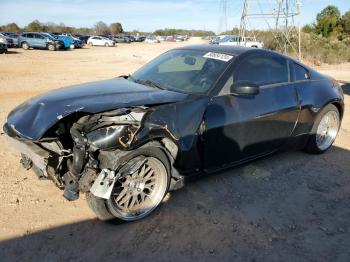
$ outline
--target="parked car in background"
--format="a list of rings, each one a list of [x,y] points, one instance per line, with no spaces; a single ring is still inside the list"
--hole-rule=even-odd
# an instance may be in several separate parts
[[[121,35],[115,35],[117,36],[113,36],[112,40],[113,40],[117,43],[131,43],[131,41],[129,37]]]
[[[85,44],[83,41],[78,38],[72,37],[73,39],[73,43],[75,48],[83,48]]]
[[[209,45],[210,44],[219,44],[221,42],[226,41],[226,39],[230,39],[228,38],[233,36],[229,35],[218,35],[216,36],[212,36],[210,39]]]
[[[7,51],[7,43],[6,38],[5,38],[2,36],[0,36],[0,54],[6,53]]]
[[[135,36],[135,42],[142,42],[147,38],[145,36],[141,35],[137,36]]]
[[[88,39],[87,43],[88,45],[93,46],[104,46],[108,47],[110,46],[114,46],[114,41],[105,37],[99,36],[92,36]]]
[[[90,37],[89,35],[74,34],[72,36],[77,38],[83,42],[85,44],[87,44],[87,42]]]
[[[2,33],[7,37],[12,39],[13,43],[13,47],[18,47],[18,40],[19,34],[17,33],[7,32]]]
[[[220,45],[239,46],[251,47],[258,48],[262,48],[264,47],[264,43],[261,41],[257,41],[255,37],[243,37],[236,35],[232,35],[234,36],[227,36],[222,39],[217,43]]]
[[[64,45],[64,49],[73,49],[75,48],[74,43],[74,41],[72,37],[64,35],[59,34],[55,34],[43,33],[45,35],[51,36],[56,39],[62,41]]]
[[[115,45],[115,41],[113,40],[113,36],[111,35],[96,35],[104,38],[106,38],[113,41]]]
[[[175,38],[172,36],[167,36],[165,41],[170,42],[176,42]]]
[[[212,36],[210,37],[209,38],[209,44],[218,44],[220,40],[221,39],[217,36]]]
[[[147,36],[145,40],[144,41],[144,42],[149,43],[160,43],[160,41],[154,36]]]
[[[59,50],[60,49],[64,49],[64,45],[63,41],[55,38],[49,34],[45,33],[29,32],[25,32],[27,33],[21,33],[18,40],[19,46],[26,50],[30,48],[34,48],[47,49],[51,51]]]
[[[74,35],[69,33],[64,33],[66,34],[62,34],[62,35],[71,37],[72,39],[73,44],[74,48],[81,48],[85,45],[84,41],[80,40],[79,38]]]
[[[125,37],[127,37],[131,42],[135,42],[136,40],[134,36],[132,35],[125,35]]]
[[[185,41],[185,38],[182,36],[176,36],[174,37],[176,42],[181,42]]]
[[[166,37],[164,36],[157,36],[157,38],[156,36],[157,40],[161,41],[161,42],[166,40]]]
[[[13,39],[10,37],[5,34],[7,33],[0,33],[0,36],[4,38],[5,40],[6,38],[6,44],[8,48],[13,47],[14,45]]]

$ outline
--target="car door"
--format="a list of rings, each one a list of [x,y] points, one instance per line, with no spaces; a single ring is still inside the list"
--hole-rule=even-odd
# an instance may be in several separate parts
[[[46,39],[43,35],[39,34],[34,34],[35,40],[35,45],[38,47],[45,48],[47,43],[46,40]]]
[[[96,37],[96,45],[103,45],[103,41],[101,37]]]
[[[28,46],[35,47],[35,41],[34,34],[32,33],[28,33],[23,36],[25,37],[22,42],[26,42],[30,45]]]
[[[225,85],[217,96],[213,97],[207,108],[204,118],[205,127],[205,131],[203,135],[204,151],[204,169],[215,169],[241,162],[272,152],[281,146],[292,133],[297,121],[299,112],[299,106],[298,97],[295,88],[290,80],[289,67],[289,61],[283,57],[273,54],[260,53],[249,55],[236,61],[232,67]],[[230,88],[235,81],[243,81],[250,81],[255,83],[259,86],[260,92],[255,95],[234,95],[230,93]]]

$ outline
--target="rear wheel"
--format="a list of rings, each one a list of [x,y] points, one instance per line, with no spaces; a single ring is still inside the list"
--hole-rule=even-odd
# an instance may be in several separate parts
[[[305,151],[311,153],[318,154],[323,153],[329,149],[332,145],[338,133],[340,126],[340,117],[338,109],[334,105],[330,104],[323,108],[317,117],[311,132],[307,146],[305,147]]]
[[[28,50],[29,48],[29,44],[27,42],[23,42],[22,44],[22,48],[25,50]]]
[[[140,156],[146,157],[146,161],[140,167],[137,171],[132,174],[125,175],[116,182],[112,191],[111,196],[108,200],[98,198],[89,193],[87,200],[89,205],[99,218],[103,220],[108,220],[112,218],[116,218],[125,221],[131,221],[138,220],[152,213],[161,202],[167,192],[169,187],[170,177],[169,164],[166,156],[159,148],[149,147],[137,149],[129,154],[128,161]]]
[[[92,42],[88,42],[89,47],[90,46],[93,46],[93,43]]]

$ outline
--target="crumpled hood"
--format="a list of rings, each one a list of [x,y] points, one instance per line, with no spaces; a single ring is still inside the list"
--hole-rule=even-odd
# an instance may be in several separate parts
[[[58,89],[33,98],[23,103],[17,107],[8,115],[7,124],[8,128],[14,129],[17,134],[33,141],[37,141],[44,135],[46,131],[61,119],[75,112],[96,113],[126,107],[143,106],[176,102],[184,100],[187,96],[186,94],[153,88],[138,84],[122,78],[115,78],[115,79],[89,83]]]

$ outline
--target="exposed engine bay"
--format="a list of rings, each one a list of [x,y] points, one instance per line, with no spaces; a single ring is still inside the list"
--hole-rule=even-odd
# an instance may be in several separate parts
[[[49,130],[45,137],[38,142],[32,142],[24,139],[8,137],[12,144],[22,153],[21,163],[27,169],[32,168],[40,179],[51,179],[57,187],[64,190],[64,197],[71,201],[78,199],[79,192],[84,193],[90,192],[97,197],[109,199],[115,181],[126,174],[130,174],[138,170],[145,160],[142,156],[127,162],[122,159],[133,149],[142,145],[140,140],[146,133],[150,137],[158,137],[164,132],[168,132],[167,136],[172,136],[165,127],[154,124],[145,124],[142,119],[153,109],[145,107],[136,107],[127,109],[123,108],[101,113],[81,116],[73,115],[63,121],[59,122]],[[148,142],[164,150],[170,160],[173,164],[178,150],[176,144],[170,138],[163,138],[157,141]],[[172,180],[170,189],[175,189],[182,186],[182,177],[176,173],[176,169],[173,169]]]

